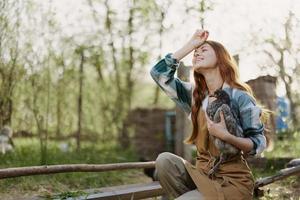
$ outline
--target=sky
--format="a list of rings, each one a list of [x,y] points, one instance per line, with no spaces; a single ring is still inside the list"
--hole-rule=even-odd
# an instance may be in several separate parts
[[[295,11],[296,16],[300,19],[300,1],[296,0],[213,0],[213,6],[214,10],[209,12],[205,16],[205,29],[209,30],[210,34],[209,39],[215,40],[221,42],[229,51],[232,55],[239,54],[240,58],[239,68],[242,81],[253,79],[259,76],[268,74],[272,75],[275,73],[271,71],[263,73],[259,70],[259,66],[267,64],[264,56],[256,51],[249,42],[253,35],[260,37],[267,37],[272,34],[279,37],[283,36],[281,25],[291,8]],[[163,42],[162,56],[170,52],[174,52],[182,46],[191,36],[196,29],[200,28],[200,23],[199,16],[193,13],[185,14],[184,0],[173,0],[171,6],[168,10],[166,20],[164,24],[167,28],[172,24],[172,28],[165,33],[162,40]],[[72,36],[77,30],[72,24],[76,21],[81,21],[80,25],[86,28],[94,29],[95,27],[89,25],[88,20],[82,21],[81,13],[87,8],[81,5],[87,2],[82,0],[53,0],[52,3],[56,11],[56,15],[65,31]],[[124,1],[116,0],[112,0],[113,8],[120,10],[124,5]],[[278,84],[277,95],[284,95],[284,90],[282,84]],[[187,65],[191,65],[191,54],[181,60]],[[147,71],[158,61],[153,56],[153,62],[150,62]],[[146,80],[151,81],[151,77],[146,74]],[[97,7],[97,12],[102,12],[101,8]]]

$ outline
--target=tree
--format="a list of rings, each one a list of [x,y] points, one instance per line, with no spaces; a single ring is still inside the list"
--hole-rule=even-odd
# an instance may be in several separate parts
[[[269,58],[273,65],[276,69],[278,76],[283,83],[286,91],[286,95],[290,102],[291,118],[294,128],[296,128],[299,126],[299,122],[296,111],[297,107],[297,94],[298,92],[292,90],[293,85],[297,82],[299,75],[300,62],[298,54],[300,53],[300,48],[294,44],[293,40],[295,40],[292,35],[293,31],[295,31],[296,27],[295,23],[299,23],[299,20],[295,18],[295,16],[292,11],[290,11],[287,18],[282,27],[284,31],[284,35],[283,38],[275,37],[268,38],[264,40],[264,43],[267,44],[267,48],[263,49],[263,51]]]
[[[165,2],[161,4],[163,5],[157,5],[157,9],[159,10],[159,17],[157,21],[159,25],[158,27],[159,37],[159,51],[158,60],[160,60],[162,56],[162,49],[163,41],[162,41],[164,33],[168,30],[168,28],[164,26],[164,22],[166,17],[167,12],[171,4],[170,3],[172,2],[168,1],[163,1]],[[153,104],[156,105],[158,104],[160,91],[160,88],[157,84],[155,88],[154,99]],[[169,28],[170,30],[170,27]]]
[[[21,78],[24,72],[21,67],[19,63],[20,51],[19,45],[18,38],[20,31],[19,29],[20,25],[20,2],[16,1],[12,3],[5,0],[0,2],[0,60],[0,127],[3,127],[5,125],[11,125],[12,116],[13,110],[13,100],[14,90],[16,85]],[[10,13],[14,13],[13,15]]]

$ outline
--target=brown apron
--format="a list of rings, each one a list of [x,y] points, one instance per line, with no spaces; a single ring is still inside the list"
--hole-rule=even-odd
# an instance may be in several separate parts
[[[217,156],[219,156],[219,152],[210,138],[207,133],[202,135],[198,134],[195,142],[197,149],[196,165],[195,166],[185,160],[185,166],[190,175],[195,183],[198,189],[204,196],[206,200],[248,200],[252,199],[253,195],[254,183],[254,179],[250,169],[247,163],[242,154],[235,155],[230,158],[222,163],[217,171],[214,176],[215,177],[210,178],[207,176],[208,172],[213,166]],[[207,128],[203,126],[201,128]]]

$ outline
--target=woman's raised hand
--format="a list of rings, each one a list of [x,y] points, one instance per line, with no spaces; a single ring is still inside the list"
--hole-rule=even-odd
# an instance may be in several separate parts
[[[207,30],[199,29],[197,29],[195,33],[194,33],[192,37],[189,41],[189,43],[194,49],[200,46],[201,45],[207,40],[209,33]]]
[[[195,49],[204,43],[208,37],[209,34],[208,31],[204,30],[200,29],[202,30],[196,30],[192,37],[184,46],[179,49],[173,54],[173,58],[174,58],[179,61]]]

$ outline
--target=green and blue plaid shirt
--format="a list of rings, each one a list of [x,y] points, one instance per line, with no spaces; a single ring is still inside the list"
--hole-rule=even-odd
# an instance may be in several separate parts
[[[231,107],[237,115],[239,120],[239,123],[243,130],[244,136],[251,139],[253,142],[253,149],[247,154],[257,156],[261,154],[266,147],[266,139],[264,135],[264,126],[260,119],[261,112],[261,108],[257,106],[254,99],[244,91],[231,87],[225,82],[223,85],[222,89],[226,91],[229,95],[231,99]],[[183,81],[176,77],[174,77],[176,71],[180,64],[173,58],[171,52],[162,59],[156,64],[152,67],[150,73],[153,79],[164,92],[189,116],[189,119],[191,119],[191,108],[193,100],[192,97],[192,93],[194,86],[192,83]],[[207,96],[202,103],[202,110],[207,106]]]

